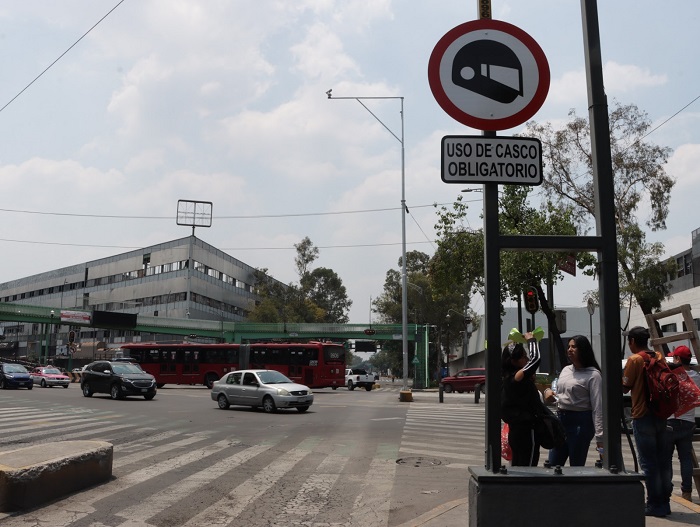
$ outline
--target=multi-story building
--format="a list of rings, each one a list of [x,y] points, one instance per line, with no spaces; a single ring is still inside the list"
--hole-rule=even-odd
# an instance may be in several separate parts
[[[690,248],[672,257],[676,264],[674,272],[668,277],[668,283],[670,287],[671,296],[662,303],[662,311],[689,304],[696,328],[700,329],[700,227],[692,232]],[[677,314],[658,320],[662,331],[665,335],[688,330],[681,314]],[[638,306],[633,306],[629,314],[630,319],[629,326],[632,327],[637,325],[648,326],[644,316]],[[678,341],[675,345],[683,343]]]
[[[101,259],[69,266],[0,284],[0,301],[5,302],[67,309],[92,310],[142,314],[151,316],[232,321],[243,321],[255,304],[254,281],[254,268],[193,236],[160,244]],[[6,322],[1,325],[4,335],[0,356],[28,356],[36,353],[44,337],[42,328],[27,324]],[[80,337],[85,342],[121,342],[132,339],[133,331],[87,331],[83,328]],[[49,355],[59,354],[68,342],[69,326],[56,325],[50,332]]]

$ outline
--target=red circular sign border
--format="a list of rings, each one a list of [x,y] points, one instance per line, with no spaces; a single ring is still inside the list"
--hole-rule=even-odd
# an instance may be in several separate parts
[[[550,80],[550,72],[548,62],[542,49],[532,37],[518,27],[502,21],[487,19],[481,19],[460,24],[447,33],[439,40],[430,56],[428,68],[428,79],[431,90],[436,100],[446,113],[462,124],[484,131],[495,131],[513,128],[525,122],[535,114],[542,106],[549,90]],[[532,54],[538,67],[539,81],[534,97],[522,110],[508,117],[490,120],[471,116],[456,106],[449,98],[445,92],[440,81],[440,62],[448,47],[458,38],[466,33],[489,29],[501,31],[512,36],[524,44]]]

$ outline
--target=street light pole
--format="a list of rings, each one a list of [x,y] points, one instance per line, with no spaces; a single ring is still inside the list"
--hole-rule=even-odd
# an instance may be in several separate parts
[[[398,140],[401,146],[401,214],[402,236],[402,272],[401,276],[402,290],[402,348],[403,370],[403,389],[405,392],[408,388],[408,335],[407,328],[408,320],[406,247],[406,222],[405,217],[406,213],[405,186],[405,152],[404,129],[404,97],[400,96],[356,97],[336,97],[332,96],[332,88],[326,92],[328,99],[354,99],[366,109],[394,138]],[[378,100],[387,99],[400,100],[401,133],[399,137],[361,101],[372,99]]]

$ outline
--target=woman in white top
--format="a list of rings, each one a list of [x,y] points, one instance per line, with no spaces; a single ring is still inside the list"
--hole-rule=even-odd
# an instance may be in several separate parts
[[[564,465],[568,458],[571,466],[581,466],[585,465],[591,441],[595,437],[598,448],[602,448],[603,434],[602,403],[602,377],[589,340],[584,336],[578,335],[571,338],[568,343],[567,356],[571,364],[563,368],[558,379],[555,393],[551,390],[546,390],[544,396],[548,402],[557,401],[557,413],[566,430],[566,445],[550,450],[548,459],[551,466]]]

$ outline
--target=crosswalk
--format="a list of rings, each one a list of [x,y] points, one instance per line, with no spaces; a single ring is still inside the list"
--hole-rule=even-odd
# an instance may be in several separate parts
[[[22,527],[47,523],[53,526],[136,527],[189,527],[231,525],[282,527],[390,527],[392,497],[401,481],[401,465],[439,464],[466,481],[468,467],[484,465],[484,405],[457,403],[442,404],[414,402],[408,405],[399,443],[379,440],[367,451],[367,443],[351,444],[312,434],[298,440],[283,433],[266,433],[264,440],[252,442],[236,434],[194,429],[186,421],[152,420],[146,424],[125,412],[81,409],[58,404],[39,408],[34,401],[16,399],[0,393],[0,452],[48,441],[100,439],[114,444],[113,480],[32,511],[0,515],[0,527]],[[627,441],[622,442],[626,467],[634,467]],[[676,469],[675,486],[681,482]],[[590,466],[596,460],[591,453]]]
[[[202,431],[168,420],[143,422],[124,412],[80,409],[58,404],[37,408],[36,402],[9,397],[0,392],[0,451],[51,441],[100,439],[114,444],[113,480],[31,511],[0,515],[1,527],[22,527],[50,520],[51,526],[139,527],[223,525],[245,524],[250,526],[301,527],[389,526],[391,498],[397,481],[398,459],[414,456],[430,456],[453,468],[464,468],[481,455],[473,444],[481,434],[483,411],[458,405],[410,404],[399,444],[379,441],[370,453],[363,451],[365,444],[329,446],[324,437],[310,435],[302,440],[293,440],[283,433],[266,435],[265,439],[252,444],[233,434]]]

